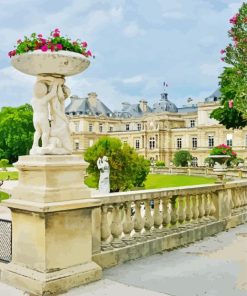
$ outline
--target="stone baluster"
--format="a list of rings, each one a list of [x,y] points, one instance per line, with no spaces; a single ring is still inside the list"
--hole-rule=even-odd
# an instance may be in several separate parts
[[[177,206],[176,204],[177,196],[173,196],[171,199],[171,230],[176,230],[177,224],[177,217],[178,219],[177,210]]]
[[[170,224],[171,220],[170,207],[170,198],[166,197],[165,196],[162,200],[163,204],[163,222],[162,220],[163,229],[162,227],[163,232],[169,232],[169,228],[168,228]]]
[[[163,219],[162,215],[160,211],[160,198],[156,197],[154,197],[154,216],[153,214],[154,222],[154,232],[157,234],[161,234],[162,230],[161,231],[160,227],[162,224]]]
[[[123,230],[121,218],[121,215],[120,204],[114,204],[113,207],[112,218],[111,229],[111,233],[113,237],[113,239],[111,243],[113,247],[117,248],[125,246],[125,244],[121,239],[121,237]]]
[[[244,187],[244,204],[246,207],[247,203],[247,187]]]
[[[231,208],[233,211],[236,207],[236,196],[235,189],[231,189]]]
[[[128,201],[124,203],[124,212],[123,229],[124,237],[121,239],[127,244],[132,244],[134,241],[135,240],[131,237],[131,233],[134,227],[134,222],[132,221],[131,212],[131,206],[132,202],[130,201]]]
[[[214,216],[216,212],[216,208],[214,202],[215,199],[216,201],[216,193],[212,193],[210,196],[210,212],[209,216],[210,214],[210,219],[215,220],[216,220],[215,216]]]
[[[235,194],[236,208],[239,208],[241,203],[240,201],[239,192],[239,191],[236,187],[235,192]]]
[[[200,223],[203,223],[203,219],[205,214],[204,202],[205,198],[205,194],[201,194],[199,197],[199,215]]]
[[[192,196],[190,195],[189,194],[186,198],[186,221],[189,223],[191,220],[193,216],[192,205]]]
[[[211,205],[210,200],[211,196],[208,192],[208,195],[207,193],[204,200],[205,202],[205,216],[204,220],[208,221],[210,218],[209,218],[211,207]]]
[[[137,240],[135,241],[141,241],[142,239],[141,232],[143,229],[144,225],[144,221],[141,215],[141,210],[142,202],[138,200],[138,201],[135,202],[135,208],[134,223],[134,227],[135,233],[133,237]]]
[[[144,234],[147,238],[152,236],[151,230],[154,224],[154,220],[152,215],[151,212],[151,203],[150,205],[151,200],[150,199],[146,199],[144,203],[145,203],[145,208],[144,225],[145,230]]]
[[[183,196],[179,196],[177,199],[178,203],[178,220],[180,224],[180,228],[182,226],[186,218],[185,205],[186,205],[185,198]]]
[[[240,199],[241,207],[245,206],[244,205],[244,198],[245,200],[244,195],[244,188],[241,188],[239,189],[240,193]]]
[[[108,222],[108,205],[103,205],[101,208],[101,250],[103,251],[112,249],[112,247],[109,241],[111,235],[111,231],[110,226]]]
[[[192,196],[192,207],[193,217],[194,223],[197,223],[198,222],[199,212],[199,205],[198,198],[199,200],[199,195],[196,195]]]

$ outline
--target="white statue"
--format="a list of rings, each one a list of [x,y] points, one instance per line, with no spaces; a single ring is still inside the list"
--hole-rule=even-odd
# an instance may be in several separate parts
[[[68,120],[64,112],[64,100],[69,97],[70,93],[69,88],[64,85],[65,79],[49,76],[39,76],[34,87],[34,95],[32,99],[32,104],[34,113],[33,120],[35,129],[34,140],[30,154],[72,154],[72,144]],[[39,139],[42,139],[42,145],[39,147]]]
[[[108,162],[108,158],[107,156],[103,156],[103,158],[99,158],[97,161],[97,166],[100,171],[99,186],[99,192],[102,193],[109,193],[110,191],[110,181],[109,177],[110,173],[110,167]]]
[[[50,133],[49,114],[49,110],[48,106],[49,102],[55,97],[57,93],[58,83],[54,82],[50,92],[48,92],[48,85],[41,81],[37,81],[34,86],[34,93],[33,97],[31,101],[33,109],[33,122],[35,130],[34,137],[33,145],[31,151],[36,152],[39,148],[39,141],[41,137],[43,147],[46,147],[48,144]]]

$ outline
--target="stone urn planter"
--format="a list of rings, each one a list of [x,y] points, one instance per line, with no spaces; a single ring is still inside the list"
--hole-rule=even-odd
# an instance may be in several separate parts
[[[210,155],[209,157],[215,161],[214,167],[214,171],[222,171],[226,170],[227,166],[226,165],[227,160],[231,157],[228,155]]]
[[[72,144],[69,127],[69,123],[64,111],[64,103],[70,94],[70,90],[65,84],[65,77],[75,75],[82,72],[89,66],[90,62],[88,58],[81,54],[62,50],[54,52],[48,51],[44,52],[40,50],[26,53],[12,57],[11,62],[12,66],[23,73],[38,77],[34,86],[33,96],[31,102],[34,112],[33,119],[35,131],[33,145],[30,154],[42,155],[49,154],[72,154]],[[42,146],[38,146],[40,138],[42,142]]]
[[[216,173],[217,177],[216,183],[221,183],[225,182],[225,173],[227,168],[226,164],[227,160],[231,157],[228,155],[210,155],[209,157],[215,161],[214,168],[213,166],[213,171]]]

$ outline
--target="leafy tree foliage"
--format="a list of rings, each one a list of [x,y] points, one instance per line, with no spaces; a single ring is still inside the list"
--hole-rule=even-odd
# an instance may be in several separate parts
[[[138,187],[142,186],[149,172],[149,162],[135,152],[133,148],[126,144],[122,144],[122,143],[118,138],[102,137],[91,147],[87,149],[84,158],[89,164],[87,171],[88,173],[94,175],[98,182],[100,173],[98,169],[96,162],[99,157],[107,156],[109,160],[110,170],[110,186],[112,192],[123,191],[127,190],[133,187]]]
[[[30,149],[32,145],[34,129],[33,125],[32,116],[32,107],[28,104],[26,104],[16,108],[14,107],[3,107],[0,112],[0,158],[8,159],[10,163],[16,162],[19,156],[28,154]]]
[[[4,172],[5,170],[6,172],[7,165],[9,164],[9,160],[7,159],[1,159],[0,162],[0,166]]]
[[[173,162],[175,166],[181,166],[183,167],[188,166],[188,161],[191,161],[192,160],[192,156],[189,151],[183,150],[179,150],[181,151],[177,151],[174,156]]]
[[[220,81],[221,101],[221,107],[217,108],[211,113],[211,117],[217,120],[227,128],[241,128],[247,125],[247,62],[246,64],[247,56],[247,4],[243,3],[237,14],[230,19],[230,23],[232,24],[232,28],[228,32],[229,37],[232,39],[232,43],[227,46],[225,50],[220,50],[224,57],[220,58],[230,66],[225,67],[223,73],[219,76]]]

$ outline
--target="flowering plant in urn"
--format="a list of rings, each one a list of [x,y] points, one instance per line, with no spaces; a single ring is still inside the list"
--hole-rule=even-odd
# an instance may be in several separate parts
[[[91,51],[87,49],[87,43],[78,40],[74,41],[66,37],[60,36],[60,29],[54,29],[48,38],[44,38],[42,34],[33,33],[30,38],[26,37],[22,40],[18,40],[16,48],[9,52],[12,66],[18,70],[26,74],[36,76],[37,78],[34,88],[31,102],[34,111],[33,120],[35,131],[33,145],[30,154],[72,154],[72,143],[70,135],[69,123],[64,111],[64,101],[70,96],[70,90],[65,84],[65,77],[77,74],[83,71],[88,67],[90,63],[89,59],[92,55]],[[40,139],[42,144],[40,146]]]
[[[232,147],[229,146],[224,144],[221,144],[213,148],[210,152],[210,157],[214,159],[217,162],[221,164],[223,164],[227,161],[229,163],[237,157],[237,153],[232,150]]]
[[[57,28],[51,32],[49,36],[46,38],[41,34],[32,33],[30,37],[24,36],[23,40],[20,39],[18,40],[14,50],[10,51],[8,54],[10,58],[14,56],[26,53],[31,51],[40,50],[44,52],[51,51],[51,52],[63,50],[78,53],[83,55],[86,57],[91,57],[92,55],[91,51],[87,49],[87,42],[85,41],[82,42],[78,39],[74,41],[67,37],[61,35],[61,31]]]

